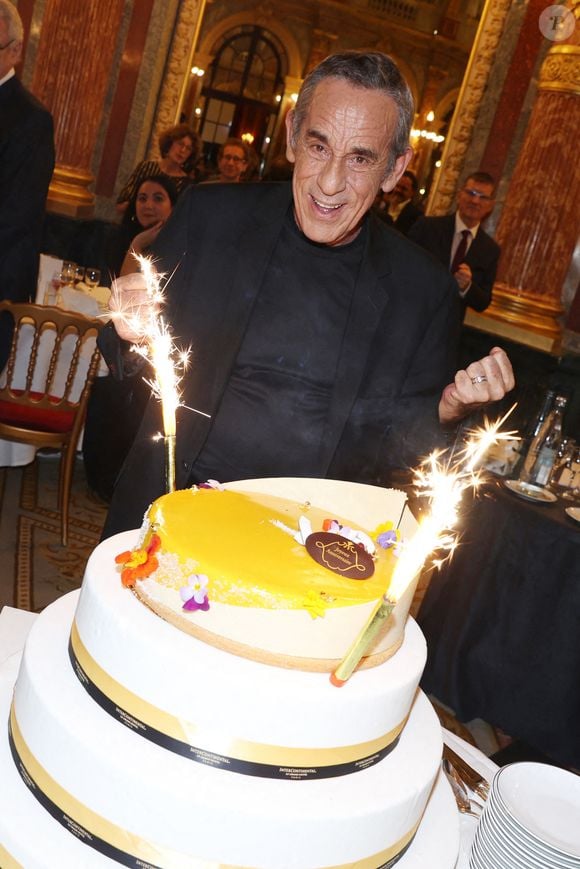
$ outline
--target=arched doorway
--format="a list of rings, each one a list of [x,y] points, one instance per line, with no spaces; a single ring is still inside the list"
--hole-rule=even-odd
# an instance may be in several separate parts
[[[214,59],[208,69],[201,94],[201,111],[199,129],[207,160],[214,162],[219,145],[231,136],[247,138],[263,162],[276,124],[284,89],[284,82],[288,72],[288,59],[283,45],[275,34],[257,25],[243,24],[226,32],[213,52]]]

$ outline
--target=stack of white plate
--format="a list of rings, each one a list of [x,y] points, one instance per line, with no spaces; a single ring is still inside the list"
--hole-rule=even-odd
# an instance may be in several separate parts
[[[580,869],[580,777],[550,765],[526,762],[511,764],[500,769],[493,779],[489,796],[477,828],[470,856],[470,869]]]

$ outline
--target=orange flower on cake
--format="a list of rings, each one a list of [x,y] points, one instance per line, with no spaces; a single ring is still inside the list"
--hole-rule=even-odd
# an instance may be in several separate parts
[[[148,544],[144,547],[124,552],[116,556],[115,563],[123,565],[121,576],[123,586],[128,587],[134,586],[136,580],[145,578],[151,575],[159,566],[156,554],[160,548],[161,544],[161,539],[157,534],[153,534],[150,539]]]

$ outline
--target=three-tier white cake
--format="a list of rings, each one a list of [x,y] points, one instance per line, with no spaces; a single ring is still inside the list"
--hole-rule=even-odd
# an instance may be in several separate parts
[[[285,523],[274,515],[274,548],[280,538],[280,570],[264,608],[242,592],[252,581],[246,574],[230,580],[237,592],[224,603],[217,576],[223,561],[220,554],[213,569],[204,561],[209,605],[162,617],[122,584],[116,557],[126,550],[146,551],[153,533],[158,534],[157,569],[141,580],[157,608],[152,582],[175,593],[175,563],[166,559],[173,521],[166,501],[152,512],[142,532],[126,532],[99,545],[88,562],[82,590],[65,596],[42,612],[29,633],[11,703],[12,661],[0,671],[1,715],[10,722],[0,742],[0,866],[87,867],[111,865],[205,869],[376,869],[397,864],[403,869],[452,869],[458,849],[457,818],[453,800],[439,774],[442,740],[437,718],[418,686],[426,655],[425,642],[404,601],[389,630],[396,633],[380,638],[367,663],[340,689],[330,684],[328,668],[336,658],[337,633],[347,623],[356,636],[369,613],[367,580],[351,580],[341,598],[344,579],[323,565],[308,574],[306,595],[292,582],[294,557],[304,564],[304,546],[292,536],[292,501],[315,522],[317,506],[331,519],[338,518],[370,536],[388,520],[412,533],[413,520],[403,515],[401,494],[352,484],[310,480],[264,480],[235,484],[243,500],[223,498],[225,522],[213,531],[215,552],[233,544],[227,525],[245,513],[243,539],[258,561],[264,543],[252,544],[250,501],[269,513],[269,496],[283,497],[289,504]],[[186,570],[200,570],[195,555],[201,532],[193,523]],[[317,628],[328,633],[328,646],[310,640]],[[273,633],[265,628],[268,610],[278,625]],[[227,608],[240,607],[242,628]],[[287,573],[291,587],[278,588]],[[217,503],[219,491],[208,494]]]

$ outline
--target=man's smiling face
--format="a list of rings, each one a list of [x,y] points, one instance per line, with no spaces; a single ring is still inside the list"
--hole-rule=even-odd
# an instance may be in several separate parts
[[[301,127],[294,142],[292,127],[292,114],[287,115],[287,158],[295,164],[293,175],[293,189],[295,216],[299,228],[312,241],[333,246],[345,244],[356,237],[365,214],[370,208],[379,189],[392,190],[410,160],[410,151],[396,159],[394,167],[389,171],[390,146],[397,119],[397,109],[393,100],[384,93],[354,86],[341,78],[328,78],[318,83]]]

